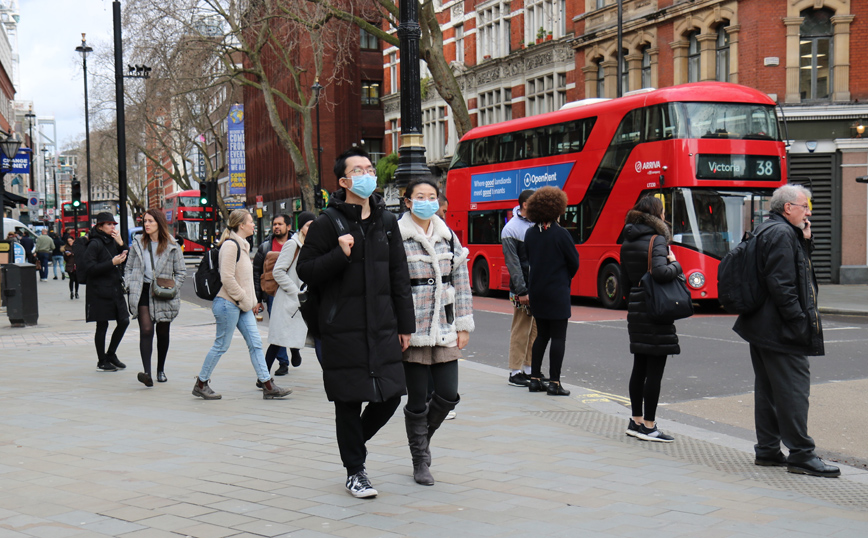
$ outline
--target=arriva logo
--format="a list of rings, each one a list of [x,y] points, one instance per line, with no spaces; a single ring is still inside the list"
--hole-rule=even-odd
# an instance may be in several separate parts
[[[660,161],[646,161],[648,162],[637,161],[635,164],[635,169],[637,173],[641,173],[644,170],[655,169],[659,169],[661,166]]]
[[[728,172],[739,173],[741,172],[741,168],[738,164],[709,162],[708,165],[711,172],[715,174],[721,172]]]
[[[528,173],[525,174],[523,182],[525,188],[536,188],[540,184],[549,184],[557,181],[557,174],[545,173],[539,175]]]

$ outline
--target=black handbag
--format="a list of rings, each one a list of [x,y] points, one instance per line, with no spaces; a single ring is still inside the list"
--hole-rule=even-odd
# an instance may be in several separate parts
[[[682,272],[672,281],[663,283],[655,281],[651,274],[651,257],[654,240],[658,235],[653,235],[649,243],[648,252],[648,270],[641,279],[639,284],[645,292],[646,312],[655,323],[667,324],[679,319],[687,318],[694,314],[694,310],[691,296],[686,284],[686,280]]]

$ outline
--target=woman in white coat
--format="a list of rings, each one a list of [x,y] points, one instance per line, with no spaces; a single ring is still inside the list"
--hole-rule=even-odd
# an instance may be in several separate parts
[[[272,308],[272,313],[269,325],[268,347],[265,358],[267,368],[270,370],[280,348],[285,347],[291,351],[291,364],[296,367],[301,363],[300,349],[305,346],[308,331],[299,308],[298,294],[302,283],[297,273],[297,260],[310,224],[316,218],[313,213],[304,211],[297,218],[298,231],[283,247],[273,269],[274,280],[278,285]]]

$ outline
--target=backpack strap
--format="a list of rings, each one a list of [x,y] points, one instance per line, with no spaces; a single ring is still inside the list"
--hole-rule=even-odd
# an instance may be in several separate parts
[[[349,224],[343,214],[334,207],[326,207],[323,211],[330,219],[335,229],[338,236],[339,237],[350,232]]]

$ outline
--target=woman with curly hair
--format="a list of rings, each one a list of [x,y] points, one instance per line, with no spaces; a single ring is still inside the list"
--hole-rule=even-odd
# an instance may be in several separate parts
[[[527,201],[527,217],[534,225],[526,231],[525,244],[530,267],[528,282],[528,291],[530,307],[537,324],[537,335],[532,347],[532,363],[531,380],[528,388],[530,392],[543,392],[555,396],[565,396],[571,393],[560,384],[560,375],[565,351],[566,331],[571,312],[570,284],[579,267],[579,257],[573,240],[568,231],[558,225],[557,221],[565,212],[568,197],[560,188],[546,186],[536,191]],[[550,340],[550,380],[547,386],[542,380],[541,369],[543,356]]]

